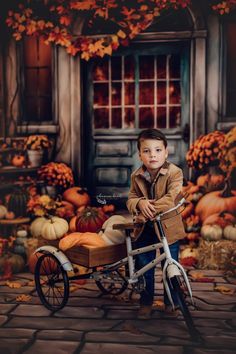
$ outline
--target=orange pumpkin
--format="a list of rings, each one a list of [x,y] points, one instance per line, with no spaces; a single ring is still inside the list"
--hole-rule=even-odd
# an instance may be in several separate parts
[[[55,271],[57,267],[57,263],[51,258],[50,257],[50,262],[49,264],[49,259],[45,259],[42,264],[41,271],[41,275],[49,274],[50,271]],[[35,271],[35,267],[39,257],[43,255],[41,253],[37,253],[37,254],[32,253],[29,258],[28,260],[28,264],[29,270],[33,275]]]
[[[210,178],[209,174],[204,174],[206,175],[202,175],[197,178],[197,182],[196,182],[199,187],[204,187],[208,184],[209,180],[209,176]]]
[[[62,201],[61,204],[61,205],[56,211],[56,215],[63,218],[71,218],[74,214],[74,205],[71,203],[66,201]]]
[[[185,209],[181,212],[182,218],[185,219],[191,215],[192,213],[193,215],[194,207],[193,203],[190,202],[190,203],[186,205]]]
[[[69,224],[69,228],[70,232],[75,232],[76,230],[76,224],[77,216],[73,216],[70,221]]]
[[[78,213],[76,221],[76,231],[81,232],[96,232],[100,230],[103,224],[106,220],[108,217],[101,209],[94,207],[86,207],[86,208],[79,213]]]
[[[102,209],[104,213],[111,213],[115,211],[115,206],[112,204],[107,204],[109,205],[104,205],[102,208]]]
[[[84,205],[86,206],[90,204],[90,198],[88,194],[83,188],[79,187],[74,187],[67,189],[63,194],[63,199],[71,203],[78,208],[79,207]]]
[[[202,221],[206,220],[207,217],[213,214],[224,212],[229,212],[227,213],[235,214],[236,210],[236,196],[232,195],[224,197],[226,196],[223,195],[223,191],[214,191],[209,193],[208,193],[201,198],[197,204],[195,210],[195,214],[199,216],[200,220]]]
[[[25,161],[25,157],[22,155],[14,155],[14,157],[13,157],[11,162],[13,166],[18,167],[22,167],[24,165]]]

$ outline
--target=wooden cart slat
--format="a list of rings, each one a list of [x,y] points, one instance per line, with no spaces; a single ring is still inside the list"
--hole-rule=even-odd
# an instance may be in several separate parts
[[[90,248],[82,246],[74,247],[66,251],[62,251],[68,258],[72,263],[78,264],[89,268],[109,264],[118,261],[127,255],[126,246],[123,242],[123,244],[114,245],[102,247]],[[39,246],[48,245],[54,246],[54,247],[58,248],[59,240],[46,240],[40,237],[39,242]]]

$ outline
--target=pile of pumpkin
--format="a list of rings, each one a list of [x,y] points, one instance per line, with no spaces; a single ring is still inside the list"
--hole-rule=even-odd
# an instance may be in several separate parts
[[[102,207],[98,207],[90,206],[90,197],[84,188],[74,186],[68,189],[63,193],[59,208],[58,206],[55,216],[47,216],[37,217],[31,224],[30,229],[32,237],[37,239],[41,237],[49,241],[58,240],[62,238],[65,238],[75,232],[86,233],[84,232],[95,233],[99,231],[104,223],[114,211],[115,209],[114,205],[105,205]],[[33,253],[28,260],[29,268],[33,273],[37,258]]]

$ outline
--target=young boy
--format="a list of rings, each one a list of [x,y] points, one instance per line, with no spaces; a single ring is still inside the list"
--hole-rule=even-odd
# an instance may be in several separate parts
[[[183,176],[181,169],[167,161],[168,154],[166,137],[162,132],[156,129],[148,129],[142,131],[138,137],[137,144],[139,153],[139,157],[143,165],[132,173],[130,190],[128,196],[127,207],[130,213],[134,214],[134,222],[144,223],[140,230],[136,229],[135,233],[138,238],[136,242],[136,248],[147,246],[158,242],[157,236],[154,229],[152,221],[156,215],[169,209],[175,206],[175,199],[182,190]],[[170,246],[170,251],[173,258],[178,261],[179,244],[178,240],[184,237],[185,233],[181,216],[176,214],[174,217],[165,220],[162,224],[168,241]],[[140,307],[138,315],[139,318],[149,318],[151,314],[154,295],[154,277],[155,267],[144,274],[146,283],[146,289],[141,292],[140,303]],[[136,268],[139,269],[156,258],[156,250],[150,252],[138,255],[136,259]],[[164,303],[167,311],[170,311],[170,304],[166,293],[164,290]],[[177,307],[177,302],[173,294],[173,301]]]

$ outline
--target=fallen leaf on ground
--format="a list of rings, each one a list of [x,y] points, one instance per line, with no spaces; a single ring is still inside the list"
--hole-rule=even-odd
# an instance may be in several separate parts
[[[153,302],[153,307],[161,308],[164,307],[164,302],[161,300],[157,300]]]
[[[223,294],[229,295],[233,295],[235,291],[235,290],[229,287],[221,285],[222,286],[216,286],[214,289],[214,290],[219,292]]]
[[[194,272],[196,273],[191,273],[191,278],[192,276],[193,281],[200,282],[214,282],[215,280],[214,278],[210,278],[205,276],[204,273],[200,272]]]
[[[17,288],[15,289],[20,288],[22,287],[22,284],[19,282],[12,282],[8,281],[4,284],[10,288]]]
[[[31,296],[29,295],[23,294],[21,295],[20,295],[16,297],[16,301],[21,302],[26,302],[31,301]]]

